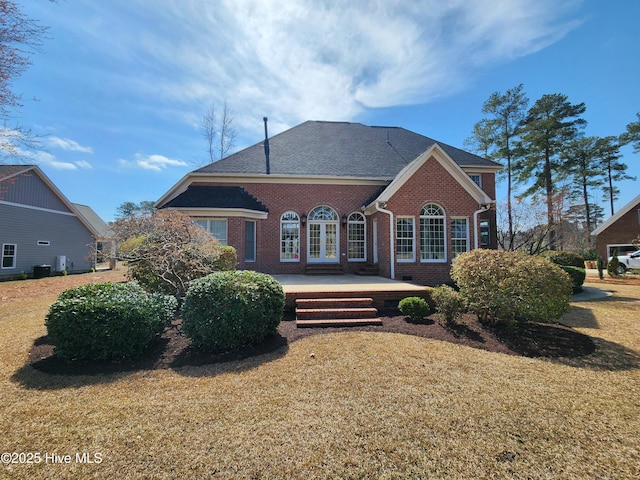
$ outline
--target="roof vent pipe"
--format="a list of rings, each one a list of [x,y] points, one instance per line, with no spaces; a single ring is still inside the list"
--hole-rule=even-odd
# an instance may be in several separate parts
[[[266,163],[266,174],[269,175],[270,173],[270,165],[269,154],[270,156],[269,148],[269,144],[267,128],[267,124],[268,118],[263,116],[265,135],[264,148]]]

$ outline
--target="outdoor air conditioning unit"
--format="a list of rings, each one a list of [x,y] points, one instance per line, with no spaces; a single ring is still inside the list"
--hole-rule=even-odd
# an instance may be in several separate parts
[[[67,260],[66,255],[58,255],[56,258],[56,271],[60,272],[66,270],[66,262]]]

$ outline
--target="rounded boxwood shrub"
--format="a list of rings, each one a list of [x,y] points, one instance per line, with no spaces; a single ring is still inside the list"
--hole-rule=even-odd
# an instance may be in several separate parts
[[[444,322],[449,325],[455,323],[465,310],[465,302],[462,295],[451,287],[447,285],[442,285],[431,290],[431,296],[436,305],[436,310]]]
[[[161,333],[176,311],[177,301],[174,297],[158,294],[148,294],[136,283],[119,283],[107,282],[81,286],[64,291],[50,308],[45,323],[49,339],[53,345],[56,356],[64,360],[77,360],[116,361],[134,358],[140,356],[155,337]]]
[[[399,311],[410,318],[411,322],[418,323],[423,322],[426,317],[430,314],[431,309],[425,299],[418,297],[408,297],[401,300],[398,305]]]
[[[560,266],[564,271],[568,273],[572,280],[573,293],[576,293],[582,291],[582,286],[586,278],[586,270],[583,268],[572,266]]]
[[[184,333],[191,338],[193,344],[201,349],[212,352],[220,352],[239,348],[260,342],[270,334],[276,333],[284,311],[285,296],[281,285],[271,275],[250,271],[226,271],[217,272],[193,281],[186,295],[182,312]]]
[[[558,251],[550,250],[542,253],[541,256],[547,260],[557,265],[564,266],[569,266],[581,268],[584,268],[585,264],[585,260],[583,255],[578,253],[567,251]]]
[[[531,256],[524,253],[479,249],[462,254],[457,257],[451,272],[470,310],[477,314],[481,322],[495,324],[502,323],[514,325],[518,322],[529,321],[550,322],[558,318],[569,309],[569,303],[572,292],[572,284],[570,276],[556,265],[538,256]]]

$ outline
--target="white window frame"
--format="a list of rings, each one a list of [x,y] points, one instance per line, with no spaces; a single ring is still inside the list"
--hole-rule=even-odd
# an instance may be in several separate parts
[[[217,239],[219,244],[223,246],[228,246],[228,219],[224,218],[210,218],[206,219],[202,218],[198,218],[194,221]],[[213,223],[221,223],[224,222],[224,238],[220,238],[213,233],[211,227]]]
[[[38,240],[37,242],[37,246],[50,246],[50,241]]]
[[[366,261],[367,256],[366,233],[366,220],[363,214],[359,212],[352,212],[349,216],[347,222],[347,260],[350,262],[362,262]],[[355,226],[362,226],[362,239],[352,240],[350,234],[350,229]],[[362,245],[362,249],[363,257],[351,257],[351,250],[350,246],[353,244]]]
[[[395,239],[396,243],[395,247],[395,255],[397,263],[408,263],[415,262],[416,258],[416,244],[415,239],[416,237],[415,224],[416,226],[415,217],[411,216],[396,216],[396,228]],[[398,247],[401,240],[411,240],[411,258],[400,258],[401,252],[399,252]],[[400,236],[399,221],[405,221],[409,220],[412,229],[411,233],[411,237]]]
[[[11,243],[3,243],[2,246],[0,269],[15,269],[17,265],[17,244]],[[5,247],[13,247],[13,254],[9,255],[5,254]],[[11,258],[12,262],[11,266],[5,266],[5,258]]]
[[[451,258],[452,262],[455,261],[456,257],[461,254],[469,251],[470,249],[469,221],[468,217],[452,217],[450,221],[451,241]],[[466,234],[465,237],[457,237],[453,235],[456,231],[453,226],[456,221],[464,221]],[[455,246],[456,242],[464,240],[464,251],[458,251]]]
[[[471,173],[473,174],[468,174],[472,181],[481,188],[482,188],[482,176],[481,174]],[[477,177],[477,182],[476,180]]]
[[[290,210],[283,213],[280,218],[279,241],[279,250],[280,262],[284,262],[288,263],[293,262],[300,262],[300,243],[301,229],[300,216],[295,212]],[[293,238],[290,240],[284,240],[284,231],[283,229],[285,225],[295,226],[297,230],[297,238]],[[285,242],[291,242],[293,246],[292,252],[293,257],[284,256],[285,252],[284,245],[285,247]],[[286,215],[290,218],[285,219]],[[291,218],[295,215],[295,219]]]
[[[445,210],[440,205],[433,203],[428,203],[423,206],[420,213],[420,261],[423,263],[446,263],[448,258],[447,245],[447,219]],[[442,249],[443,258],[425,258],[427,251],[424,247],[425,242],[424,227],[428,225],[426,223],[435,220],[441,221],[442,233]],[[442,213],[437,215],[425,214],[425,210],[430,206],[437,207]]]
[[[256,262],[257,258],[257,222],[250,220],[245,220],[245,262],[250,263]],[[253,238],[249,239],[247,236],[247,224],[253,224]],[[249,242],[253,245],[252,251],[249,252],[248,246]],[[249,253],[252,253],[252,258],[247,257]]]

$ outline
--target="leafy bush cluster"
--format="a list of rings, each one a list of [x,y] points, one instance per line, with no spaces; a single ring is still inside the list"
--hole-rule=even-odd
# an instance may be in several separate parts
[[[177,307],[177,301],[174,297],[158,294],[148,294],[137,283],[108,283],[90,284],[70,289],[62,293],[50,308],[45,323],[48,335],[55,348],[55,354],[60,358],[66,360],[111,360],[116,361],[138,357],[156,336],[161,333],[174,314]]]
[[[416,323],[421,323],[429,315],[431,310],[429,305],[423,298],[417,297],[408,297],[401,300],[398,305],[399,311],[410,318],[411,322]]]
[[[474,250],[458,256],[452,268],[452,276],[471,310],[478,315],[481,322],[493,324],[503,323],[514,325],[518,322],[529,321],[552,322],[568,310],[572,289],[571,277],[559,267],[542,258],[514,252],[487,250]]]
[[[580,291],[586,277],[586,271],[584,267],[584,256],[578,253],[562,251],[546,251],[541,255],[546,259],[555,264],[561,267],[564,271],[568,273],[572,280],[573,292],[575,293]]]
[[[608,261],[607,266],[607,272],[609,276],[614,278],[619,276],[620,263],[618,259],[618,253],[615,248],[612,253],[612,258]]]
[[[459,317],[465,312],[465,301],[462,295],[451,287],[447,285],[442,285],[431,290],[431,296],[436,304],[436,310],[444,322],[449,325],[454,324]]]
[[[584,262],[585,260],[583,255],[578,253],[567,251],[559,251],[549,250],[541,254],[542,257],[551,262],[557,265],[564,266],[571,266],[579,268],[584,268]]]
[[[187,292],[183,306],[183,330],[192,340],[193,344],[206,351],[217,352],[236,349],[243,346],[257,343],[276,331],[284,310],[285,296],[280,284],[270,275],[249,271],[228,271],[214,273],[194,281]]]

